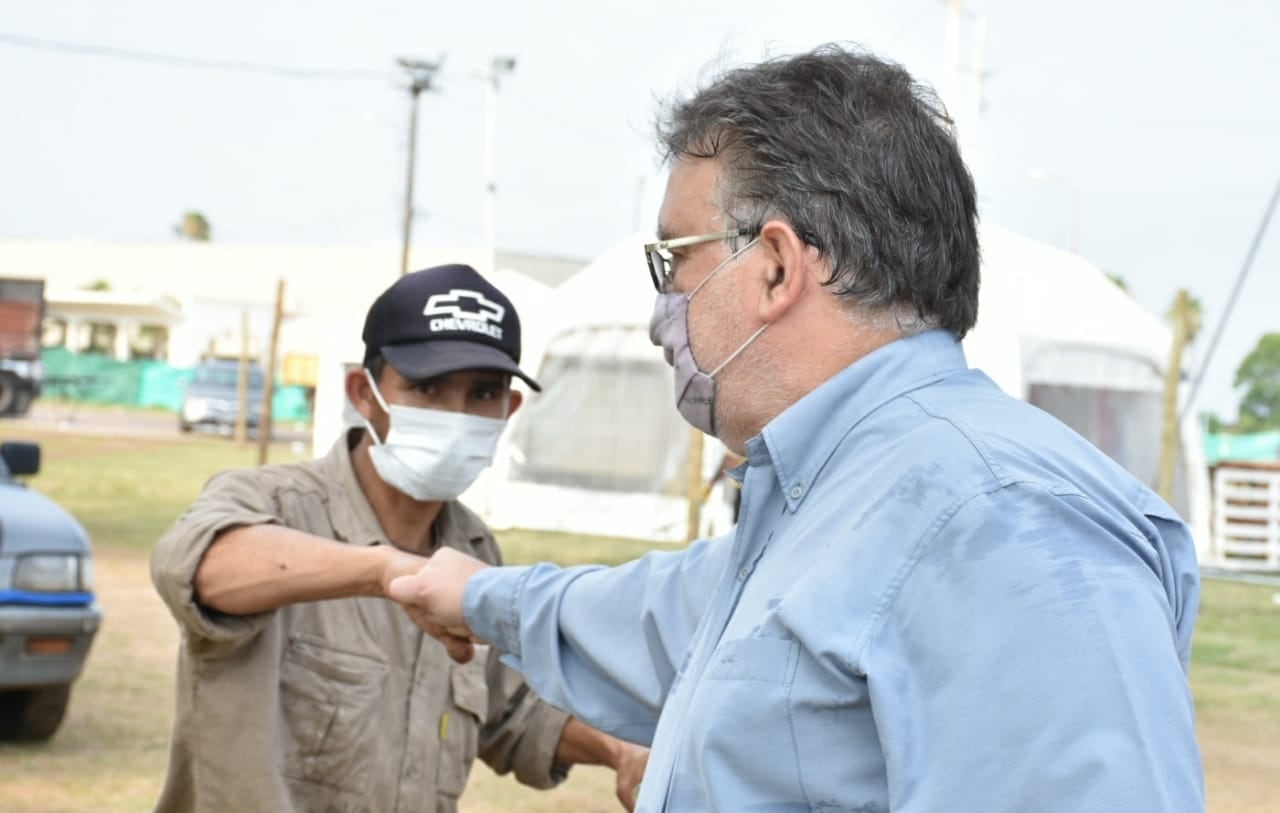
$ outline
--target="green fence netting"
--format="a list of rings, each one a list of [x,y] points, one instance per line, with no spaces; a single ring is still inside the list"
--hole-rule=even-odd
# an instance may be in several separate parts
[[[176,412],[180,409],[185,385],[194,377],[194,368],[178,368],[161,361],[143,360],[121,361],[97,353],[73,353],[61,347],[43,350],[42,357],[45,370],[44,395],[80,402],[158,408]],[[273,394],[272,413],[275,421],[305,421],[311,418],[306,388],[294,386],[277,386]]]
[[[1205,445],[1206,461],[1210,466],[1222,461],[1251,462],[1274,462],[1280,460],[1280,430],[1266,432],[1238,434],[1216,433],[1205,433]]]

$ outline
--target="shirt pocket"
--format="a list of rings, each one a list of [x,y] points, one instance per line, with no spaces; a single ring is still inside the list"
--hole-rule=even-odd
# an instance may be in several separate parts
[[[803,802],[792,731],[789,721],[790,692],[795,678],[800,649],[796,641],[779,638],[755,637],[720,641],[704,670],[688,707],[690,740],[680,757],[689,762],[677,768],[677,773],[700,776],[704,782],[733,781],[730,777],[752,777],[750,784],[760,801],[778,805],[780,810]],[[675,795],[670,806],[674,811],[693,806],[693,799]]]
[[[459,797],[466,785],[470,768],[478,754],[480,728],[485,724],[488,712],[489,691],[486,675],[488,646],[478,646],[475,656],[469,664],[451,664],[450,684],[453,708],[445,710],[439,723],[440,755],[437,776],[437,784],[440,794],[454,798]]]
[[[280,706],[284,727],[285,775],[292,779],[342,790],[359,791],[368,780],[375,750],[372,746],[380,735],[377,708],[387,681],[389,665],[373,657],[334,649],[316,641],[292,638],[286,648],[280,665]]]

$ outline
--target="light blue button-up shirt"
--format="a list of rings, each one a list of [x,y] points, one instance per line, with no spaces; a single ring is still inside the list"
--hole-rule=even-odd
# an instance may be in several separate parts
[[[1186,672],[1198,599],[1198,576],[1191,536],[1169,505],[1051,416],[1005,395],[982,373],[970,369],[951,335],[934,331],[895,342],[863,358],[790,407],[749,442],[739,525],[734,533],[675,552],[656,552],[617,568],[493,568],[472,576],[465,593],[465,615],[475,633],[502,649],[540,695],[598,728],[653,747],[638,805],[641,811],[862,811],[1053,812],[1203,810],[1203,783]]]

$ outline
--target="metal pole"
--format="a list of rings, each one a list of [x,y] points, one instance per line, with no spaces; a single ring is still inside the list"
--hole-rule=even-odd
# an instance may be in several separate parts
[[[405,275],[408,270],[408,259],[414,210],[413,204],[418,103],[421,89],[416,83],[411,86],[411,107],[409,123],[408,156],[407,163],[403,212],[402,238],[400,274]]]
[[[977,145],[981,106],[985,51],[986,25],[985,18],[978,16],[974,24],[969,71],[969,85],[967,99],[969,106],[963,126],[965,134],[962,146],[964,159],[972,172],[977,163]]]
[[[419,60],[398,59],[399,65],[410,73],[410,83],[408,87],[411,97],[407,170],[406,174],[400,270],[401,277],[407,273],[411,239],[412,223],[415,214],[414,207],[414,186],[416,147],[416,137],[419,97],[422,92],[432,90],[434,77],[443,61],[443,57],[435,62],[427,62]]]
[[[486,233],[485,248],[490,272],[497,271],[497,247],[496,243],[497,217],[497,154],[498,108],[500,81],[501,75],[513,72],[516,64],[514,57],[494,57],[487,79],[488,91],[485,177],[486,181]]]
[[[955,110],[957,104],[956,96],[957,90],[957,66],[960,18],[962,13],[961,0],[947,0],[947,12],[943,58],[943,86],[942,90],[943,102],[954,123],[956,117]]]

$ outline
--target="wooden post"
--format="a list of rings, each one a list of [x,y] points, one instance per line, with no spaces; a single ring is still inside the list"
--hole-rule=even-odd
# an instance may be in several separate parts
[[[701,431],[691,428],[689,438],[687,478],[687,493],[688,505],[686,542],[692,542],[699,534],[701,509],[704,489],[702,478],[704,440]]]
[[[1173,501],[1179,430],[1178,421],[1178,396],[1182,370],[1182,355],[1189,336],[1190,318],[1190,298],[1186,289],[1180,289],[1177,293],[1172,312],[1174,327],[1174,334],[1166,376],[1164,390],[1161,446],[1157,487],[1157,491],[1167,503]]]
[[[248,308],[243,308],[241,322],[241,342],[237,381],[237,413],[234,431],[234,439],[237,444],[243,445],[247,444],[247,421],[249,405],[248,400],[249,365],[249,345],[250,333]]]
[[[276,373],[280,327],[284,317],[284,303],[285,281],[282,277],[278,282],[268,354],[264,364],[263,399],[258,431],[258,465],[265,465],[268,461],[268,454],[272,431],[272,405],[274,393],[274,381]]]

